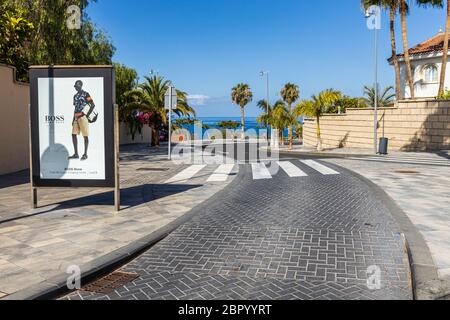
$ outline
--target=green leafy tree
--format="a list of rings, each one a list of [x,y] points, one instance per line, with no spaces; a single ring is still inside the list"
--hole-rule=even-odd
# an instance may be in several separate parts
[[[138,89],[130,91],[126,93],[130,100],[126,105],[126,109],[128,112],[139,111],[149,114],[149,124],[152,130],[152,146],[160,146],[159,133],[161,129],[168,125],[168,112],[165,107],[165,95],[169,87],[170,81],[166,80],[162,77],[158,76],[153,77],[145,77],[145,82],[139,85]],[[195,110],[188,105],[186,92],[177,91],[177,107],[173,110],[175,114],[181,117],[195,116]]]
[[[311,100],[303,100],[295,107],[294,111],[294,115],[298,117],[304,116],[316,118],[317,130],[317,147],[318,151],[322,150],[321,130],[320,125],[320,119],[324,113],[327,113],[329,109],[336,105],[336,104],[342,97],[341,92],[331,89],[323,91],[317,95],[312,96]]]
[[[59,64],[66,65],[79,65],[88,64],[93,65],[108,64],[112,64],[112,57],[115,51],[110,39],[104,32],[98,29],[88,16],[86,9],[91,2],[95,2],[95,0],[9,0],[9,2],[15,9],[20,8],[24,13],[24,18],[34,26],[33,30],[29,34],[29,39],[22,57],[28,64],[39,65],[55,65]],[[69,28],[68,23],[72,14],[67,9],[72,5],[77,5],[80,9],[80,29]],[[22,74],[28,67],[21,69]]]
[[[382,108],[386,107],[394,102],[395,94],[392,92],[394,88],[391,86],[387,87],[383,90],[383,91],[379,93],[378,98],[378,108]],[[366,104],[369,108],[375,108],[375,88],[373,87],[365,86],[364,89],[364,100]]]
[[[298,86],[294,84],[290,83],[287,83],[282,89],[280,94],[282,99],[286,104],[288,108],[287,110],[288,110],[289,115],[292,115],[292,106],[300,97],[300,91]],[[293,122],[289,120],[288,125],[289,145],[289,149],[293,149]]]
[[[245,139],[245,106],[249,104],[253,99],[253,94],[248,84],[241,83],[237,85],[232,89],[231,99],[232,97],[232,102],[240,107],[241,115],[241,119],[242,139]]]
[[[364,99],[365,98],[354,98],[346,96],[343,96],[332,106],[326,111],[329,113],[345,113],[347,109],[367,108],[367,105]]]
[[[239,122],[231,121],[222,121],[218,123],[217,126],[221,128],[226,129],[236,130],[240,126]]]
[[[28,61],[26,55],[26,50],[25,46],[26,42],[30,40],[30,34],[34,28],[32,23],[27,20],[25,10],[17,8],[6,2],[0,4],[0,62],[9,65],[15,66],[17,70],[17,78],[20,80],[26,80],[26,71],[28,67]]]
[[[126,105],[129,100],[129,96],[126,95],[126,93],[137,88],[138,84],[138,75],[136,70],[119,63],[114,63],[115,74],[116,78],[115,77],[116,91],[116,103],[118,104],[120,112],[120,119],[123,120],[124,116],[123,111]]]

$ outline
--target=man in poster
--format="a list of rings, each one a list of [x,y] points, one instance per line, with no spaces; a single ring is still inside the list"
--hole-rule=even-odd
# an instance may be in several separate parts
[[[95,112],[94,112],[95,106],[94,102],[89,93],[82,89],[83,85],[82,81],[78,80],[75,84],[75,88],[77,92],[74,97],[73,102],[75,110],[74,111],[74,115],[72,127],[72,138],[74,149],[74,155],[68,158],[71,160],[79,159],[78,148],[78,140],[77,136],[81,134],[84,138],[84,145],[85,149],[84,154],[81,159],[82,162],[88,159],[89,135],[89,123],[95,122],[96,118]],[[94,113],[95,119],[91,119],[91,115]]]

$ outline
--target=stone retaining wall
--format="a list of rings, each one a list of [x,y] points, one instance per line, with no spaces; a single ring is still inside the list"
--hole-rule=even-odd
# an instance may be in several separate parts
[[[450,149],[450,101],[426,100],[398,101],[391,108],[381,108],[379,112],[378,135],[390,139],[390,150],[417,151]],[[340,115],[324,115],[320,120],[323,148],[337,148],[341,147],[356,148],[373,148],[374,109],[348,109],[346,114]],[[304,129],[304,145],[317,146],[316,129],[316,121],[312,119],[306,119]]]

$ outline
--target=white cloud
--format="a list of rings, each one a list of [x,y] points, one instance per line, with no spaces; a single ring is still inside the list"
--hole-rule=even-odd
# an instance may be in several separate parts
[[[189,103],[195,106],[204,106],[206,103],[210,98],[209,96],[198,94],[194,94],[192,95],[188,95],[188,99]]]

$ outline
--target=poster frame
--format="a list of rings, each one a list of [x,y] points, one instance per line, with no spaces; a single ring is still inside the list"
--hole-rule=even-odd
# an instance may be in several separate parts
[[[115,121],[115,75],[113,66],[109,65],[105,66],[30,66],[30,122],[31,166],[32,188],[52,187],[71,188],[116,188],[117,163],[115,142],[116,138]],[[41,164],[40,153],[39,122],[39,95],[38,78],[89,78],[104,78],[104,116],[105,176],[105,180],[83,180],[61,179],[42,179],[40,176],[40,168]]]

